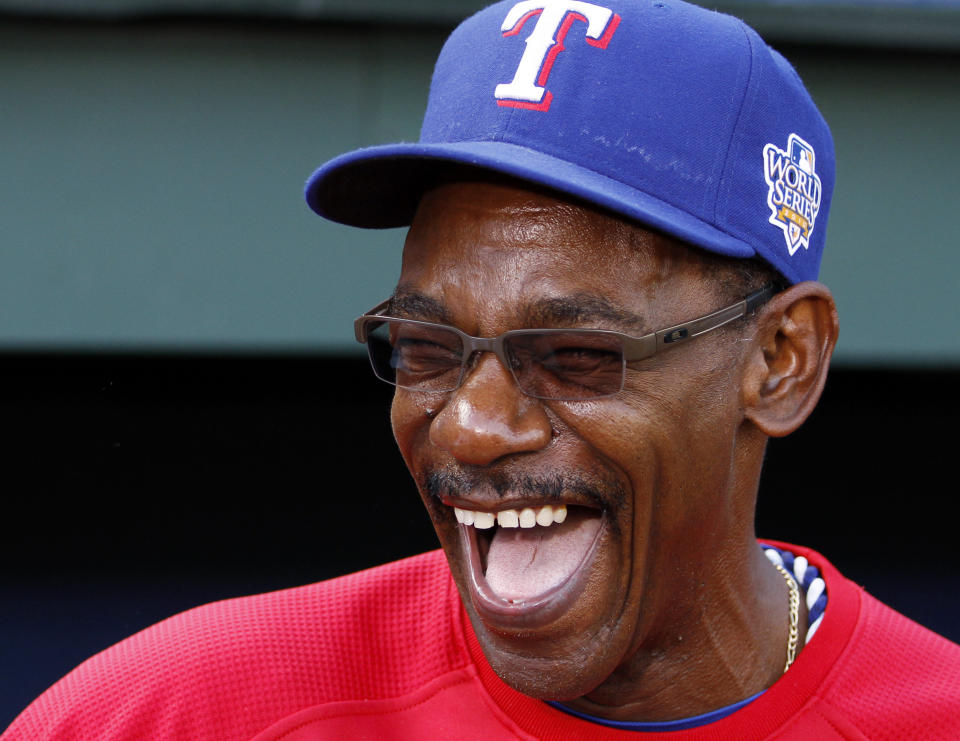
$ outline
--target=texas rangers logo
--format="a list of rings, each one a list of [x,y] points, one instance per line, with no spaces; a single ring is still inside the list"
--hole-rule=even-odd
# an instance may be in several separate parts
[[[539,16],[532,32],[525,41],[526,46],[513,80],[496,86],[495,95],[498,105],[544,111],[549,109],[553,96],[545,87],[556,58],[565,48],[564,42],[571,25],[578,20],[587,24],[586,43],[605,50],[620,22],[620,17],[608,8],[577,0],[525,0],[513,6],[502,23],[501,30],[505,37],[519,34],[530,17]]]
[[[815,171],[815,153],[813,147],[796,134],[791,132],[785,152],[770,142],[763,149],[766,181],[769,187],[767,201],[771,212],[769,222],[783,230],[789,255],[793,256],[801,245],[807,250],[820,206],[822,190],[820,179]]]

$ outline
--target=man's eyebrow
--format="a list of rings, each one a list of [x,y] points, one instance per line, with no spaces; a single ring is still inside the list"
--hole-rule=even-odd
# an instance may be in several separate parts
[[[603,297],[591,294],[576,294],[571,296],[543,299],[537,301],[529,306],[523,313],[524,320],[531,327],[572,326],[595,325],[599,328],[618,329],[631,333],[635,333],[647,324],[643,317],[614,304]]]
[[[590,294],[576,294],[571,296],[540,299],[523,308],[520,314],[523,326],[518,328],[544,328],[592,325],[601,328],[622,330],[631,334],[647,325],[643,317],[615,305],[603,297]],[[391,299],[387,311],[389,315],[453,325],[453,321],[445,306],[438,300],[414,290],[398,287]]]
[[[451,318],[443,304],[439,301],[424,294],[399,286],[391,297],[387,309],[387,313],[393,316],[451,324]]]

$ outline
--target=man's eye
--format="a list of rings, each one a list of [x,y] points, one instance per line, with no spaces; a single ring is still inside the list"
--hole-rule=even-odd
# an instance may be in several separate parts
[[[588,373],[607,370],[612,366],[619,366],[621,361],[619,352],[610,349],[579,346],[568,346],[554,349],[550,352],[543,355],[539,360],[540,364],[552,371],[568,374],[573,373]]]
[[[460,355],[456,348],[448,344],[429,339],[413,338],[398,339],[394,346],[393,363],[394,368],[414,373],[423,373],[449,369],[460,365]]]

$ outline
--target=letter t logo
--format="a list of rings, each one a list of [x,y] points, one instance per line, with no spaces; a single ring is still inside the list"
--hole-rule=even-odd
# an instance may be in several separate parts
[[[526,40],[526,46],[513,80],[496,86],[495,93],[499,105],[545,111],[549,109],[553,95],[544,88],[557,55],[564,50],[564,40],[574,21],[579,20],[587,23],[586,40],[588,44],[602,49],[606,48],[620,21],[620,17],[607,8],[578,0],[524,0],[514,5],[507,15],[501,27],[504,36],[517,35],[529,18],[539,14],[534,30]]]

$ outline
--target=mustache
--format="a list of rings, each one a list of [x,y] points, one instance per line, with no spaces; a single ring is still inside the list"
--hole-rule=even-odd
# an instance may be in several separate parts
[[[519,475],[502,472],[486,472],[482,473],[465,470],[434,470],[422,477],[421,488],[430,497],[438,502],[445,496],[456,496],[480,489],[493,489],[500,498],[510,493],[535,497],[545,497],[559,501],[565,493],[574,493],[588,499],[600,509],[622,506],[626,500],[626,493],[619,481],[608,479],[591,477],[578,473],[569,473],[542,475],[523,474]]]

